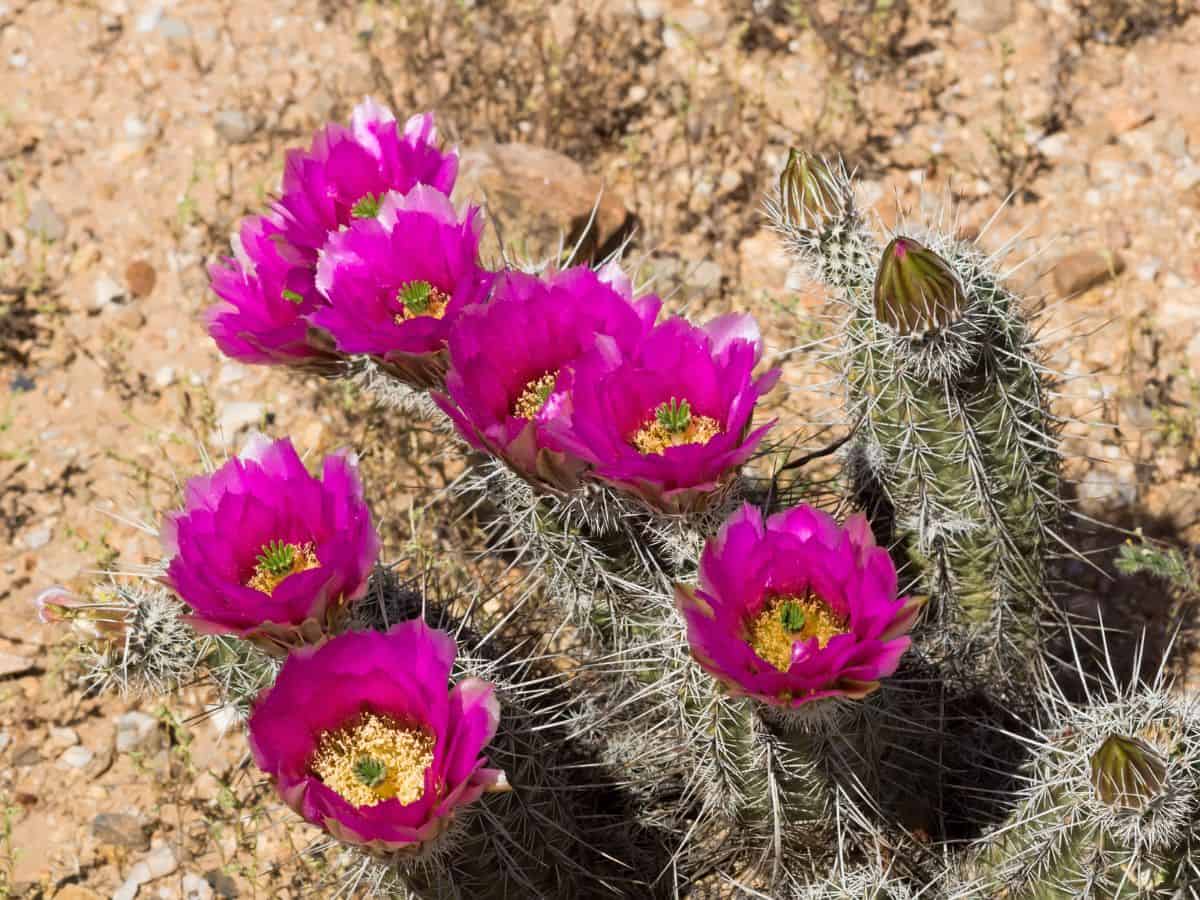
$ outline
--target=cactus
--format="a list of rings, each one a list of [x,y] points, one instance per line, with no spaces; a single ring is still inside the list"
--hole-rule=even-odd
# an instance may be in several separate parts
[[[512,550],[514,564],[527,568],[525,590],[539,590],[565,610],[573,626],[597,637],[598,646],[621,647],[631,640],[644,643],[635,622],[648,614],[653,620],[670,607],[673,581],[693,578],[704,540],[751,487],[745,479],[733,481],[708,507],[693,513],[672,515],[653,512],[603,485],[586,484],[576,494],[564,495],[540,491],[496,459],[486,459],[469,468],[452,487],[481,521],[488,535],[488,547]]]
[[[379,541],[352,457],[336,453],[316,481],[288,441],[266,443],[187,487],[185,511],[167,519],[172,561],[145,568],[143,584],[114,579],[85,604],[53,588],[37,599],[44,621],[68,621],[91,638],[85,679],[95,687],[153,693],[208,680],[232,723],[247,719],[253,756],[289,806],[326,833],[311,849],[331,857],[328,894],[414,898],[769,897],[784,900],[1200,898],[1200,699],[1170,695],[1162,679],[1125,687],[1110,658],[1099,688],[1076,666],[1086,704],[1058,684],[1049,630],[1064,620],[1047,586],[1060,526],[1058,420],[1048,405],[1053,384],[1026,314],[989,255],[933,226],[877,230],[858,209],[845,165],[793,150],[768,209],[793,259],[830,290],[838,326],[829,339],[851,433],[804,457],[753,414],[780,371],[756,372],[764,344],[751,316],[723,315],[702,327],[660,314],[660,298],[640,295],[618,266],[483,270],[474,226],[448,203],[456,165],[436,147],[427,115],[398,130],[389,113],[368,100],[351,127],[315,142],[310,169],[344,192],[321,221],[298,194],[278,201],[289,216],[253,219],[242,235],[253,245],[213,278],[227,304],[209,324],[225,353],[343,378],[397,412],[464,439],[466,469],[445,491],[483,530],[495,593],[458,572],[459,556],[410,560],[411,582],[377,563]],[[846,445],[842,496],[869,512],[840,523],[814,507],[831,493],[801,467]],[[1117,567],[1161,575],[1186,593],[1196,582],[1183,557],[1129,545]],[[454,272],[385,272],[439,256],[414,238],[424,235],[463,264]],[[362,144],[341,162],[321,149],[330,137]],[[373,327],[362,327],[362,278],[374,285]],[[399,169],[369,163],[378,148],[396,144]],[[364,168],[355,179],[324,178],[341,165]]]
[[[1195,861],[1200,850],[1200,698],[1174,696],[1168,689],[1161,671],[1154,681],[1122,687],[1112,673],[1111,661],[1106,681],[1085,706],[1077,706],[1053,685],[1043,692],[1047,724],[1027,768],[1026,782],[1012,815],[980,846],[974,863],[984,883],[1010,897],[1049,900],[1072,898],[1192,898],[1200,896],[1200,872]]]
[[[1048,407],[1050,380],[1020,301],[1005,287],[993,261],[974,246],[931,230],[907,228],[884,247],[854,205],[852,184],[844,166],[794,151],[768,210],[793,259],[829,288],[842,322],[840,343],[830,353],[842,378],[847,409],[856,432],[848,466],[859,499],[875,498],[876,525],[898,545],[897,553],[909,563],[913,588],[931,596],[927,641],[945,659],[967,660],[999,677],[1018,670],[1040,632],[1041,620],[1056,615],[1046,591],[1046,561],[1059,544],[1058,421]]]
[[[423,858],[381,858],[355,850],[339,864],[340,891],[347,896],[365,890],[369,896],[411,896],[415,898],[534,897],[608,897],[619,891],[631,895],[647,889],[636,876],[663,863],[662,837],[650,828],[631,828],[623,814],[628,802],[617,779],[608,774],[587,741],[567,739],[586,729],[587,713],[571,696],[568,677],[542,671],[540,657],[516,655],[479,634],[455,608],[452,600],[420,592],[417,585],[434,583],[427,576],[404,583],[389,569],[380,567],[373,576],[367,596],[354,605],[352,627],[386,631],[393,623],[417,616],[455,636],[459,649],[453,677],[478,677],[496,686],[502,710],[499,730],[489,749],[489,763],[503,770],[512,789],[475,805],[442,846]]]
[[[96,692],[116,691],[124,695],[161,696],[170,693],[194,677],[206,658],[205,648],[197,645],[193,631],[181,618],[183,607],[174,596],[157,584],[113,579],[92,589],[93,602],[57,607],[63,617],[73,622],[90,640],[82,644],[84,680]]]

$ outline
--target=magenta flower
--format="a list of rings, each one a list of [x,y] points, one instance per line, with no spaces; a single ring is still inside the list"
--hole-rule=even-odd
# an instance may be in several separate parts
[[[432,115],[413,116],[401,133],[391,113],[368,98],[354,110],[350,128],[331,124],[315,136],[310,151],[290,150],[282,183],[282,194],[267,215],[252,218],[243,225],[235,255],[210,269],[211,288],[224,302],[208,312],[209,331],[224,354],[245,362],[299,364],[328,373],[341,357],[307,323],[312,313],[327,304],[313,281],[320,251],[330,236],[357,219],[373,219],[388,191],[405,193],[421,183],[448,195],[457,174],[457,155],[439,151]]]
[[[897,598],[897,573],[886,551],[876,546],[865,517],[855,515],[841,528],[829,515],[807,506],[798,506],[763,521],[759,511],[747,504],[730,518],[706,547],[700,565],[699,589],[676,586],[676,603],[684,618],[693,658],[735,695],[748,695],[774,706],[794,708],[811,701],[839,695],[859,700],[877,688],[880,679],[892,675],[911,640],[907,636],[924,602],[924,598]]]
[[[166,516],[160,532],[169,563],[165,579],[194,611],[190,621],[201,632],[239,634],[274,650],[318,640],[332,631],[343,606],[363,595],[379,546],[353,460],[341,453],[325,458],[322,480],[309,474],[288,439],[272,442],[259,437],[238,457],[211,473],[188,481],[183,510]]]
[[[382,201],[377,218],[358,220],[347,229],[333,235],[319,257],[316,279],[318,289],[327,297],[330,305],[313,313],[310,322],[328,332],[340,352],[371,355],[401,379],[418,388],[441,387],[446,365],[445,343],[453,323],[466,308],[487,298],[493,276],[477,265],[481,220],[475,207],[469,208],[461,221],[445,194],[420,184],[405,195],[389,192]]]
[[[662,303],[652,294],[633,300],[631,283],[614,264],[597,272],[585,267],[570,268],[544,280],[509,271],[500,277],[490,303],[464,312],[450,334],[446,393],[432,395],[470,445],[504,459],[514,470],[534,481],[567,491],[576,484],[581,464],[558,451],[549,441],[547,426],[562,410],[570,389],[573,365],[601,338],[621,352],[631,353],[650,330]]]
[[[417,853],[449,827],[458,808],[476,801],[483,792],[507,789],[503,772],[487,768],[482,752],[496,733],[500,708],[491,685],[473,677],[447,686],[457,647],[450,635],[411,619],[384,633],[350,631],[317,648],[305,648],[290,654],[273,686],[260,697],[248,722],[250,745],[257,765],[271,776],[283,800],[306,820],[321,827],[337,839],[383,853]]]
[[[761,355],[761,339],[752,316],[727,314],[700,328],[676,317],[658,324],[644,341],[628,349],[602,339],[597,350],[576,366],[570,401],[549,428],[556,447],[591,463],[594,476],[636,495],[665,512],[680,512],[702,507],[712,491],[725,484],[754,451],[773,422],[751,431],[751,421],[757,400],[777,382],[780,372],[776,368],[755,379],[752,372]]]
[[[210,308],[207,315],[209,332],[223,353],[234,359],[255,364],[288,363],[324,370],[336,365],[337,358],[322,341],[313,339],[306,318],[324,302],[315,289],[311,271],[289,246],[280,240],[281,228],[268,217],[253,217],[244,221],[234,245],[235,257],[225,259],[209,269],[212,290],[225,302]]]
[[[400,132],[392,113],[369,98],[354,109],[349,129],[333,123],[315,135],[310,150],[289,150],[282,183],[282,197],[273,205],[274,215],[282,229],[284,240],[313,267],[329,235],[356,218],[373,218],[384,195],[390,191],[406,193],[418,184],[425,184],[449,196],[457,176],[458,154],[440,152],[437,143],[437,132],[432,114],[412,116]]]

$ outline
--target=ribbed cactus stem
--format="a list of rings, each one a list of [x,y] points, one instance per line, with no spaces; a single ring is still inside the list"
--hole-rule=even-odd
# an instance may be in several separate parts
[[[1045,588],[1047,559],[1056,546],[1060,504],[1056,420],[1049,408],[1047,378],[1018,298],[1002,285],[989,260],[973,246],[934,232],[896,234],[884,248],[853,208],[851,182],[842,167],[823,162],[823,178],[816,178],[811,156],[800,166],[793,158],[781,184],[780,200],[769,208],[794,259],[828,287],[843,316],[834,360],[844,379],[846,411],[856,428],[851,470],[857,496],[867,501],[881,493],[886,500],[888,538],[907,561],[908,589],[931,596],[924,637],[937,654],[1007,678],[1024,668],[1042,621],[1054,612]],[[790,198],[814,195],[796,186],[821,183],[823,196],[842,198],[839,202],[805,203]]]
[[[1055,728],[1029,764],[1027,785],[1011,815],[981,847],[975,864],[986,885],[1016,900],[1081,898],[1191,898],[1200,894],[1200,873],[1195,866],[1200,843],[1200,712],[1195,698],[1181,700],[1155,686],[1130,689],[1110,702],[1082,708],[1062,704],[1051,712]]]
[[[827,729],[800,731],[776,724],[757,701],[729,696],[690,657],[685,630],[672,602],[673,581],[694,582],[705,537],[714,533],[737,497],[736,488],[698,515],[664,515],[638,506],[606,489],[593,487],[570,497],[539,493],[499,464],[483,463],[460,487],[491,512],[479,511],[497,542],[514,548],[548,598],[561,605],[588,644],[584,656],[596,665],[589,677],[606,740],[610,765],[627,774],[632,792],[644,798],[640,816],[649,822],[668,822],[685,841],[674,867],[683,884],[721,859],[722,868],[768,886],[788,883],[812,862],[836,849],[837,786],[830,770]],[[863,762],[857,758],[844,771],[857,773]]]
[[[682,781],[678,793],[650,803],[651,816],[675,822],[675,830],[688,838],[680,860],[681,874],[707,869],[718,860],[723,871],[737,873],[740,881],[771,891],[809,879],[815,861],[827,859],[839,846],[838,825],[856,817],[843,808],[849,801],[838,791],[838,775],[860,775],[865,760],[858,753],[839,746],[833,717],[821,720],[811,730],[780,726],[755,699],[730,697],[678,647],[660,657],[657,669],[636,692],[641,701],[614,704],[625,711],[608,725],[625,739],[618,742],[628,757],[642,761],[646,778]],[[664,622],[661,636],[679,641],[679,626]],[[654,707],[663,719],[647,728],[646,715]]]

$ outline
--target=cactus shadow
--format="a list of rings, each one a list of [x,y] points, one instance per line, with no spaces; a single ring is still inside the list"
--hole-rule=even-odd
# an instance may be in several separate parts
[[[1120,572],[1115,564],[1126,535],[1138,528],[1150,542],[1189,551],[1181,536],[1184,528],[1176,517],[1155,511],[1140,503],[1109,510],[1103,519],[1083,522],[1073,529],[1069,539],[1078,554],[1066,555],[1054,565],[1055,593],[1060,598],[1071,625],[1069,633],[1051,641],[1049,656],[1057,662],[1057,680],[1069,698],[1084,701],[1086,693],[1080,676],[1116,687],[1127,687],[1136,681],[1153,682],[1162,668],[1173,680],[1194,680],[1200,667],[1200,598],[1186,596],[1159,577],[1146,572],[1131,574]],[[1067,486],[1067,501],[1074,506],[1074,486]]]

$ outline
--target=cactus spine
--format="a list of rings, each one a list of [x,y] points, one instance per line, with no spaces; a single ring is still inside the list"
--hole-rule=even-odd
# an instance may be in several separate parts
[[[794,151],[768,210],[793,259],[829,288],[842,320],[840,343],[832,353],[842,377],[847,409],[856,429],[849,467],[859,496],[881,494],[891,515],[898,554],[909,562],[913,589],[929,594],[936,631],[927,636],[942,657],[971,660],[994,674],[1005,673],[1031,650],[1041,620],[1051,609],[1046,596],[1046,560],[1055,542],[1059,514],[1057,421],[1048,407],[1048,378],[1019,300],[1003,285],[990,260],[972,245],[928,231],[908,229],[884,247],[854,205],[851,179],[843,166]]]

